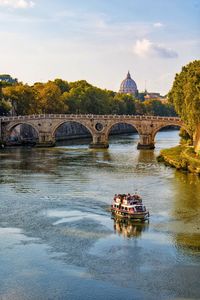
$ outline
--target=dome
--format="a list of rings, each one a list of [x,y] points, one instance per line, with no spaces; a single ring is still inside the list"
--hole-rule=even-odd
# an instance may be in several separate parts
[[[120,88],[119,93],[130,94],[134,95],[136,94],[138,90],[137,91],[137,86],[135,82],[131,77],[130,73],[128,72],[126,79],[123,80],[120,86]]]

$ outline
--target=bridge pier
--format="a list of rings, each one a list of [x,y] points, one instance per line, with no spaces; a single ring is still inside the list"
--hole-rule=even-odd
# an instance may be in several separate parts
[[[94,134],[93,136],[93,140],[89,146],[90,148],[99,149],[105,149],[109,148],[108,140],[105,138],[105,134],[100,134],[100,133],[98,134]]]
[[[140,134],[140,140],[137,146],[137,149],[153,149],[155,148],[154,141],[152,138],[152,135],[150,134]]]
[[[44,133],[40,133],[39,137],[39,141],[36,143],[36,147],[51,147],[55,146],[55,141],[50,134]]]

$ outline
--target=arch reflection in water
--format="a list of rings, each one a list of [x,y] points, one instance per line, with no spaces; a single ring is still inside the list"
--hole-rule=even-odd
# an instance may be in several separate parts
[[[114,232],[119,235],[128,238],[137,238],[141,236],[143,231],[144,232],[147,231],[149,227],[149,223],[147,222],[140,222],[128,220],[115,218],[111,218],[114,220]]]

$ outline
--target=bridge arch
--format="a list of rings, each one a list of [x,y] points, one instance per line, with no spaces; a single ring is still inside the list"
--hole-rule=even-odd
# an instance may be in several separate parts
[[[160,130],[168,127],[173,126],[179,127],[179,129],[182,128],[187,131],[190,136],[190,133],[187,128],[187,127],[182,124],[175,122],[170,122],[167,124],[161,124],[154,129],[152,133],[152,140],[154,143],[156,135]]]
[[[106,139],[108,140],[109,138],[109,136],[113,128],[117,125],[123,124],[128,125],[129,125],[134,129],[135,129],[139,136],[140,136],[141,132],[141,131],[138,125],[137,125],[133,122],[125,120],[124,121],[120,120],[119,121],[113,122],[107,127],[105,134]]]
[[[16,126],[21,125],[28,125],[32,127],[37,133],[38,137],[39,135],[39,131],[38,127],[33,124],[33,123],[25,121],[18,121],[16,122],[12,123],[14,122],[9,123],[9,124],[6,128],[7,132],[9,132],[13,130]]]
[[[33,123],[25,121],[17,121],[15,122],[11,122],[6,128],[6,136],[5,134],[4,138],[7,143],[8,141],[11,136],[14,129],[18,126],[22,125],[26,125],[33,130],[33,135],[34,136],[30,137],[30,133],[26,136],[28,137],[23,137],[22,140],[28,142],[28,141],[30,142],[37,143],[39,139],[40,134],[39,131],[38,127],[33,124]],[[19,136],[21,134],[20,132]],[[35,134],[35,139],[34,137]]]
[[[52,130],[52,137],[55,142],[56,140],[56,133],[58,132],[59,128],[60,128],[65,124],[69,123],[70,124],[78,124],[84,127],[91,137],[92,139],[93,137],[93,132],[91,128],[84,122],[77,120],[62,120],[55,124]]]

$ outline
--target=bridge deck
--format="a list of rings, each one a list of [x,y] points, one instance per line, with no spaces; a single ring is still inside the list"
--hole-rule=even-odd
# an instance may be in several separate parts
[[[143,120],[160,120],[181,122],[181,119],[178,117],[169,117],[157,116],[137,115],[104,115],[84,114],[41,114],[37,115],[28,115],[20,116],[4,117],[0,117],[1,121],[3,122],[7,122],[20,120],[24,120],[45,119],[72,119],[70,120],[79,119],[103,119],[107,120],[112,119],[122,119]]]

